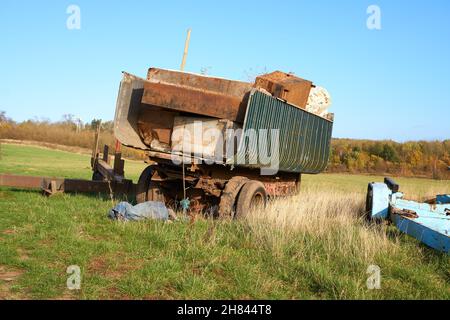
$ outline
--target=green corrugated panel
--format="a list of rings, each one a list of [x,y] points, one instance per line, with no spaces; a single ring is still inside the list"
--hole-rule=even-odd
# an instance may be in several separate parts
[[[254,129],[259,135],[260,129],[279,129],[279,171],[316,174],[323,171],[326,167],[328,162],[330,151],[330,145],[333,122],[255,90],[251,94],[246,113],[244,124],[244,132],[249,129]],[[241,140],[236,158],[245,157],[248,159],[249,155],[256,155],[258,152],[255,142],[248,142],[248,148]],[[248,160],[244,166],[259,168],[263,166],[258,159],[258,164],[249,165]],[[269,145],[262,144],[263,151],[270,150],[270,142]]]

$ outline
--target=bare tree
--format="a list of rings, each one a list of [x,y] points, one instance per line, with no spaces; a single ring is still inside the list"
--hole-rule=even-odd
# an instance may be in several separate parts
[[[0,111],[0,123],[7,122],[8,120],[7,115],[6,117],[6,112],[4,111]]]
[[[200,74],[203,75],[207,75],[212,68],[213,67],[208,66],[210,67],[202,67],[200,70]]]
[[[258,67],[254,68],[249,68],[248,70],[244,70],[245,78],[244,80],[248,82],[253,83],[258,76],[269,73],[268,72],[267,69],[267,67]]]

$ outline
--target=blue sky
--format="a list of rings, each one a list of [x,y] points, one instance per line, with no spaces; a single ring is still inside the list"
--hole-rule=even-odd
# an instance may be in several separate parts
[[[0,6],[0,59],[2,75],[0,79],[0,109],[16,120],[43,118],[58,120],[66,113],[75,114],[86,122],[94,118],[113,119],[116,97],[122,70],[144,76],[149,66],[179,69],[187,28],[193,28],[186,70],[194,73],[208,67],[208,74],[239,80],[248,80],[248,74],[277,70],[292,72],[328,89],[333,99],[332,111],[335,115],[334,137],[406,140],[450,138],[450,18],[450,1],[363,0],[273,1],[114,1],[40,1],[2,0]],[[81,8],[81,30],[66,29],[67,8],[72,3]],[[377,4],[381,10],[381,30],[369,30],[366,26],[368,5]]]

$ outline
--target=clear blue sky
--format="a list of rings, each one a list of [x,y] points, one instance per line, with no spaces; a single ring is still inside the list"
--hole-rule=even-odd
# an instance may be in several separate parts
[[[450,138],[450,1],[363,0],[275,1],[84,1],[40,1],[2,0],[0,6],[0,24],[1,46],[0,109],[16,120],[32,119],[36,117],[59,120],[64,113],[73,113],[86,122],[94,118],[113,119],[116,95],[123,70],[145,77],[149,66],[179,69],[187,27],[193,28],[186,70],[196,72],[207,66],[209,74],[239,80],[247,80],[247,73],[278,70],[292,72],[327,88],[333,99],[332,110],[335,114],[334,137],[406,140]],[[367,9],[373,3],[381,8],[382,30],[370,30],[366,27]],[[81,30],[66,29],[67,8],[72,3],[81,8]]]

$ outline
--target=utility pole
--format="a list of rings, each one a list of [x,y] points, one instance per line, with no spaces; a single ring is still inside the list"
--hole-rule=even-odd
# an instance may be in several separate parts
[[[183,187],[183,199],[181,203],[182,208],[184,215],[189,207],[190,202],[188,198],[187,197],[186,191],[185,172],[185,168],[184,157],[183,155],[182,163],[182,167],[183,181],[182,179]],[[182,71],[184,71],[189,46],[191,30],[190,27],[187,31],[187,34],[185,44],[182,61],[180,69]]]
[[[191,31],[190,27],[187,31],[187,35],[186,39],[185,44],[182,61],[180,69],[182,71],[184,71],[186,60],[188,52],[190,39]]]

